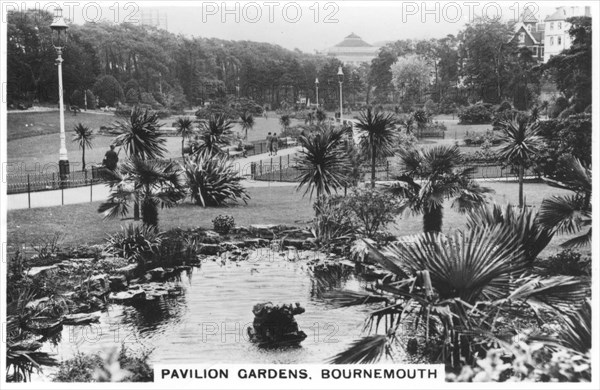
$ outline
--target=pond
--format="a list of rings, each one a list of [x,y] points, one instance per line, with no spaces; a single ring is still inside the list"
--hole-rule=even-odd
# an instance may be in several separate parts
[[[220,259],[205,262],[188,276],[182,275],[181,280],[175,282],[180,289],[180,294],[129,306],[110,304],[98,323],[87,326],[65,326],[56,341],[43,346],[45,351],[57,354],[59,360],[68,359],[78,352],[93,353],[124,345],[136,350],[143,348],[151,350],[150,361],[166,364],[189,363],[253,363],[270,364],[321,363],[347,348],[355,340],[363,335],[362,330],[369,307],[334,308],[321,297],[323,286],[309,272],[309,262],[316,256],[325,257],[315,252],[296,252],[283,255],[269,250],[252,253],[246,261],[232,262]],[[249,342],[246,329],[253,321],[252,307],[256,304],[269,301],[278,304],[299,302],[307,311],[295,317],[300,327],[308,336],[298,348],[276,349],[262,349]],[[348,271],[336,286],[352,290],[363,290],[369,282],[359,279]]]

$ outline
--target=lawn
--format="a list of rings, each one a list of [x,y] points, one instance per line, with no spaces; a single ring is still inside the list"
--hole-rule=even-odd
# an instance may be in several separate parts
[[[186,228],[212,228],[212,219],[219,214],[233,215],[237,225],[246,226],[253,224],[283,224],[305,226],[315,216],[308,198],[302,198],[293,185],[283,187],[271,187],[249,188],[251,199],[247,205],[239,205],[226,208],[203,208],[185,202],[177,208],[161,210],[159,216],[161,229],[165,230],[176,227]],[[29,245],[57,232],[64,234],[63,245],[92,244],[102,243],[107,235],[119,231],[120,227],[130,220],[102,220],[101,216],[96,212],[99,202],[74,205],[9,211],[7,217],[7,238],[10,247]],[[420,233],[422,229],[421,215],[403,215],[397,219],[397,224],[389,228],[394,235],[408,235]],[[517,203],[517,184],[492,182],[483,184],[495,191],[491,198],[498,203]],[[537,207],[545,197],[565,192],[542,184],[528,184],[524,187],[527,204]],[[465,228],[466,216],[453,210],[447,201],[445,212],[443,229],[446,233],[456,229]],[[558,246],[570,236],[557,236],[541,255],[548,256],[561,250]]]
[[[60,144],[59,131],[59,118],[58,111],[48,112],[12,113],[7,115],[8,136],[7,151],[8,163],[12,165],[7,169],[7,173],[23,173],[23,171],[48,171],[57,164]],[[96,131],[103,125],[112,125],[117,118],[112,114],[98,113],[81,113],[74,116],[68,111],[65,115],[65,126],[67,141],[67,148],[72,170],[80,170],[82,153],[75,143],[71,142],[73,127],[80,122]],[[280,132],[281,128],[278,118],[274,113],[269,113],[268,119],[261,117],[255,118],[256,125],[248,134],[249,141],[264,140],[269,132]],[[100,163],[113,140],[113,137],[97,135],[93,140],[93,146],[91,150],[86,150],[86,163]],[[177,137],[166,137],[167,158],[179,157],[181,153],[181,139]],[[161,121],[166,126],[170,126],[178,117],[171,117]],[[232,132],[243,134],[240,124],[236,124]],[[299,123],[294,120],[291,125]]]

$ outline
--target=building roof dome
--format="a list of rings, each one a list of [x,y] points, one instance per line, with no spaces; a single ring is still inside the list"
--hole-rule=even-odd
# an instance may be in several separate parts
[[[354,33],[351,33],[351,34],[345,37],[344,40],[339,43],[334,46],[336,47],[372,47],[372,45],[366,42],[359,36]]]

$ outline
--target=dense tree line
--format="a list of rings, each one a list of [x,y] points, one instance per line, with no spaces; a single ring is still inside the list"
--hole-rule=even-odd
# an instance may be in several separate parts
[[[455,111],[458,106],[479,102],[496,104],[509,100],[518,111],[536,106],[543,78],[552,80],[577,113],[582,111],[591,103],[591,18],[571,18],[573,46],[547,64],[539,65],[527,48],[519,48],[515,42],[513,24],[477,18],[463,28],[458,35],[426,40],[400,40],[384,45],[371,63],[358,66],[344,65],[333,57],[309,54],[267,43],[186,37],[153,27],[102,22],[70,25],[68,46],[64,51],[63,69],[65,96],[69,104],[88,105],[144,104],[155,108],[182,109],[238,95],[275,108],[293,106],[302,96],[315,103],[315,78],[319,79],[319,101],[328,110],[336,110],[339,99],[338,67],[343,65],[344,79],[343,83],[345,106],[391,103],[406,111],[422,106],[427,100],[432,100],[441,112]],[[8,104],[24,101],[56,102],[57,97],[56,53],[51,44],[51,14],[32,10],[8,14]]]
[[[147,26],[100,22],[69,25],[69,42],[63,53],[64,97],[72,104],[83,104],[85,91],[92,92],[100,105],[114,105],[118,102],[136,104],[161,105],[170,108],[201,105],[205,102],[238,94],[275,108],[285,104],[292,105],[302,96],[315,102],[315,78],[320,80],[319,96],[322,104],[333,107],[338,98],[337,69],[342,65],[336,58],[313,55],[285,49],[273,44],[245,41],[232,41],[194,37],[190,38]],[[8,19],[8,92],[9,104],[25,101],[55,102],[57,98],[56,54],[51,42],[51,14],[37,10],[10,13]],[[344,66],[344,87],[356,100],[356,93],[363,90],[368,68]]]

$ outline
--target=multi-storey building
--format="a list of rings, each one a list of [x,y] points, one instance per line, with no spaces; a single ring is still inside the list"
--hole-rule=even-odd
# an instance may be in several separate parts
[[[571,17],[582,16],[591,16],[590,10],[589,6],[564,6],[556,8],[554,13],[545,18],[544,57],[544,62],[546,62],[553,56],[558,54],[571,46],[571,41],[569,33],[570,24],[566,20]]]

